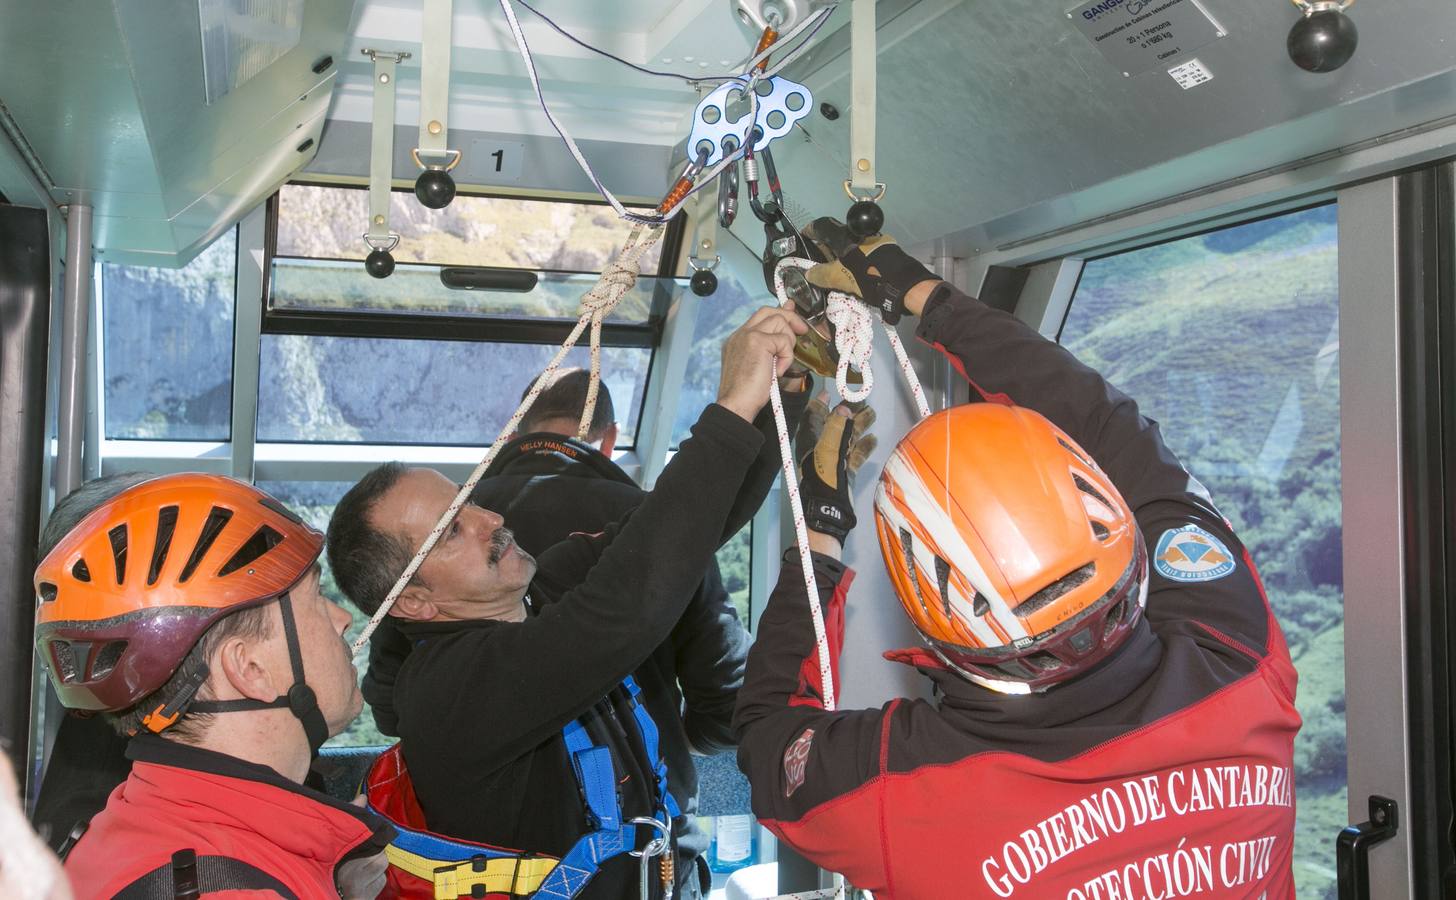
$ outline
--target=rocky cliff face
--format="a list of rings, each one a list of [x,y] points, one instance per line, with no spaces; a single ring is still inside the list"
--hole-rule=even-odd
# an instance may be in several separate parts
[[[269,441],[355,441],[484,445],[492,440],[518,403],[522,391],[554,354],[554,346],[264,335],[260,370],[258,438]],[[229,233],[182,270],[103,266],[107,435],[111,437],[220,440],[229,437],[236,239]],[[428,260],[599,271],[614,254],[627,229],[605,206],[462,197],[444,211],[426,211],[406,195],[396,195],[392,223],[404,236],[401,246]],[[344,258],[359,257],[366,198],[364,191],[291,187],[283,194],[278,240],[279,254]],[[725,273],[718,293],[701,302],[694,349],[677,410],[666,410],[683,433],[715,392],[721,342],[758,301]],[[603,351],[603,376],[629,440],[636,432],[652,353],[646,349],[608,348]],[[569,355],[566,365],[589,365],[584,346]]]

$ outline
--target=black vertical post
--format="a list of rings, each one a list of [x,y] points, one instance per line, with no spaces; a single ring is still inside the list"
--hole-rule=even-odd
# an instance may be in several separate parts
[[[1410,725],[1408,770],[1411,787],[1410,808],[1401,812],[1410,839],[1413,900],[1437,897],[1452,868],[1453,768],[1450,619],[1449,602],[1456,589],[1456,179],[1451,162],[1401,175],[1398,188],[1402,237],[1398,247],[1400,285],[1403,503],[1406,558],[1407,695]]]
[[[31,579],[37,561],[34,556],[40,523],[43,492],[44,416],[46,401],[47,342],[50,304],[49,235],[45,211],[0,204],[0,733],[18,773],[26,771],[29,727],[34,596]]]

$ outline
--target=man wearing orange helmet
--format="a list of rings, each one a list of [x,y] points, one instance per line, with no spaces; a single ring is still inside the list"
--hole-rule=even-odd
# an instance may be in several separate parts
[[[65,864],[78,898],[193,896],[179,891],[271,891],[281,897],[375,897],[384,884],[383,853],[394,829],[377,816],[301,786],[313,757],[326,738],[342,730],[363,706],[343,632],[351,617],[318,590],[322,537],[271,497],[246,484],[219,476],[185,474],[160,477],[114,476],[85,484],[56,505],[41,539],[43,558],[35,573],[37,650],[64,707],[104,715],[126,736],[132,770],[72,849]]]
[[[814,635],[796,554],[790,554],[761,623],[737,709],[741,765],[753,784],[753,809],[769,828],[810,859],[884,898],[1065,898],[1069,900],[1146,900],[1190,896],[1292,898],[1293,740],[1301,722],[1294,706],[1296,672],[1249,555],[1199,483],[1184,469],[1134,402],[1031,328],[945,284],[882,235],[858,245],[839,224],[821,219],[808,231],[837,257],[809,272],[812,283],[861,297],[893,322],[906,312],[921,317],[917,336],[947,355],[983,401],[933,414],[907,433],[884,467],[874,504],[879,542],[899,601],[926,644],[886,655],[919,669],[936,684],[936,701],[896,699],[880,709],[825,711]],[[838,560],[845,532],[822,525],[809,536],[833,657],[837,659],[850,573]],[[841,506],[841,521],[853,526],[845,469],[819,466],[815,503]]]

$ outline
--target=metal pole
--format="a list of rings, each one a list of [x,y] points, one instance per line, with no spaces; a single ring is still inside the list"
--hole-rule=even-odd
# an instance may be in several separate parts
[[[63,308],[58,415],[58,449],[55,473],[57,500],[82,484],[85,418],[87,341],[92,273],[92,210],[89,206],[73,204],[66,208],[66,252],[62,302]]]

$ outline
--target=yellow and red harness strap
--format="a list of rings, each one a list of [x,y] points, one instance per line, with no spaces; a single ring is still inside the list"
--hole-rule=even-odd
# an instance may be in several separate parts
[[[476,886],[481,886],[486,894],[505,894],[525,897],[535,893],[559,861],[551,857],[518,857],[478,858],[459,861],[444,861],[427,858],[390,844],[385,850],[389,865],[434,885],[434,900],[455,900],[462,897],[471,897]]]

